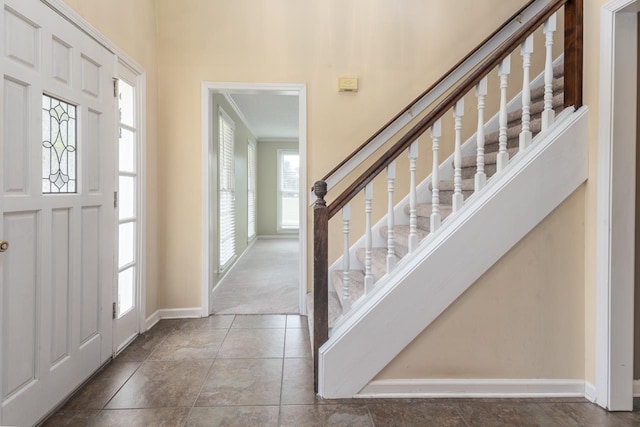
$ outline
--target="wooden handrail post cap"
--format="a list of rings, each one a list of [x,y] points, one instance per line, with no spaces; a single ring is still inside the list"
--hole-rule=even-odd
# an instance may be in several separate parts
[[[316,181],[314,184],[313,191],[317,198],[316,202],[315,203],[317,204],[326,205],[324,198],[326,195],[328,190],[327,189],[327,184],[325,181],[319,180],[321,181]]]

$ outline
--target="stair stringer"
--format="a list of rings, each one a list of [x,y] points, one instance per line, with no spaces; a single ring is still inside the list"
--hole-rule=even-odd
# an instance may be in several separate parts
[[[546,135],[540,134],[536,142],[526,152],[518,154],[520,161],[510,164],[504,172],[489,183],[475,201],[450,218],[450,224],[418,247],[413,258],[398,264],[393,276],[385,276],[367,300],[350,312],[344,322],[337,326],[329,340],[319,350],[319,394],[325,398],[350,398],[355,396],[419,334],[428,326],[511,248],[577,189],[588,177],[588,107],[583,107],[575,113],[572,108],[566,109]],[[479,251],[468,242],[489,241],[493,244]],[[465,260],[465,268],[460,268],[451,260]]]

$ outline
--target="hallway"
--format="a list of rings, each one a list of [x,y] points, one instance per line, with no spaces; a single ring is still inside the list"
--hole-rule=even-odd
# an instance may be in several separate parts
[[[609,413],[581,398],[533,399],[368,399],[324,400],[316,398],[312,390],[312,363],[306,317],[294,315],[220,315],[202,319],[162,320],[149,331],[139,337],[119,356],[92,379],[57,412],[45,422],[45,426],[358,426],[500,426],[527,425],[564,426],[630,426],[640,424],[640,412],[626,413]]]
[[[275,239],[263,239],[259,238],[241,257],[232,269],[213,292],[213,314],[299,314],[299,242],[297,238]]]

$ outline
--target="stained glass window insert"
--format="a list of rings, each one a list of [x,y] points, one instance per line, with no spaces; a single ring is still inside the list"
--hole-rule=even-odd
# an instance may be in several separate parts
[[[43,149],[42,156],[42,193],[76,193],[76,162],[77,150],[76,127],[76,106],[50,96],[43,94],[42,103],[42,145]]]

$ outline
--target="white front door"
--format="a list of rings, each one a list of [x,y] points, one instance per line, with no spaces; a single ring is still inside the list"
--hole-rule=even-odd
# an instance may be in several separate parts
[[[0,73],[3,77],[0,110],[0,148],[2,167],[0,175],[0,240],[8,242],[8,249],[0,254],[0,425],[33,425],[112,355],[112,304],[115,212],[113,204],[115,133],[112,79],[115,74],[115,56],[38,0],[0,0],[0,30],[3,39],[0,45]]]

